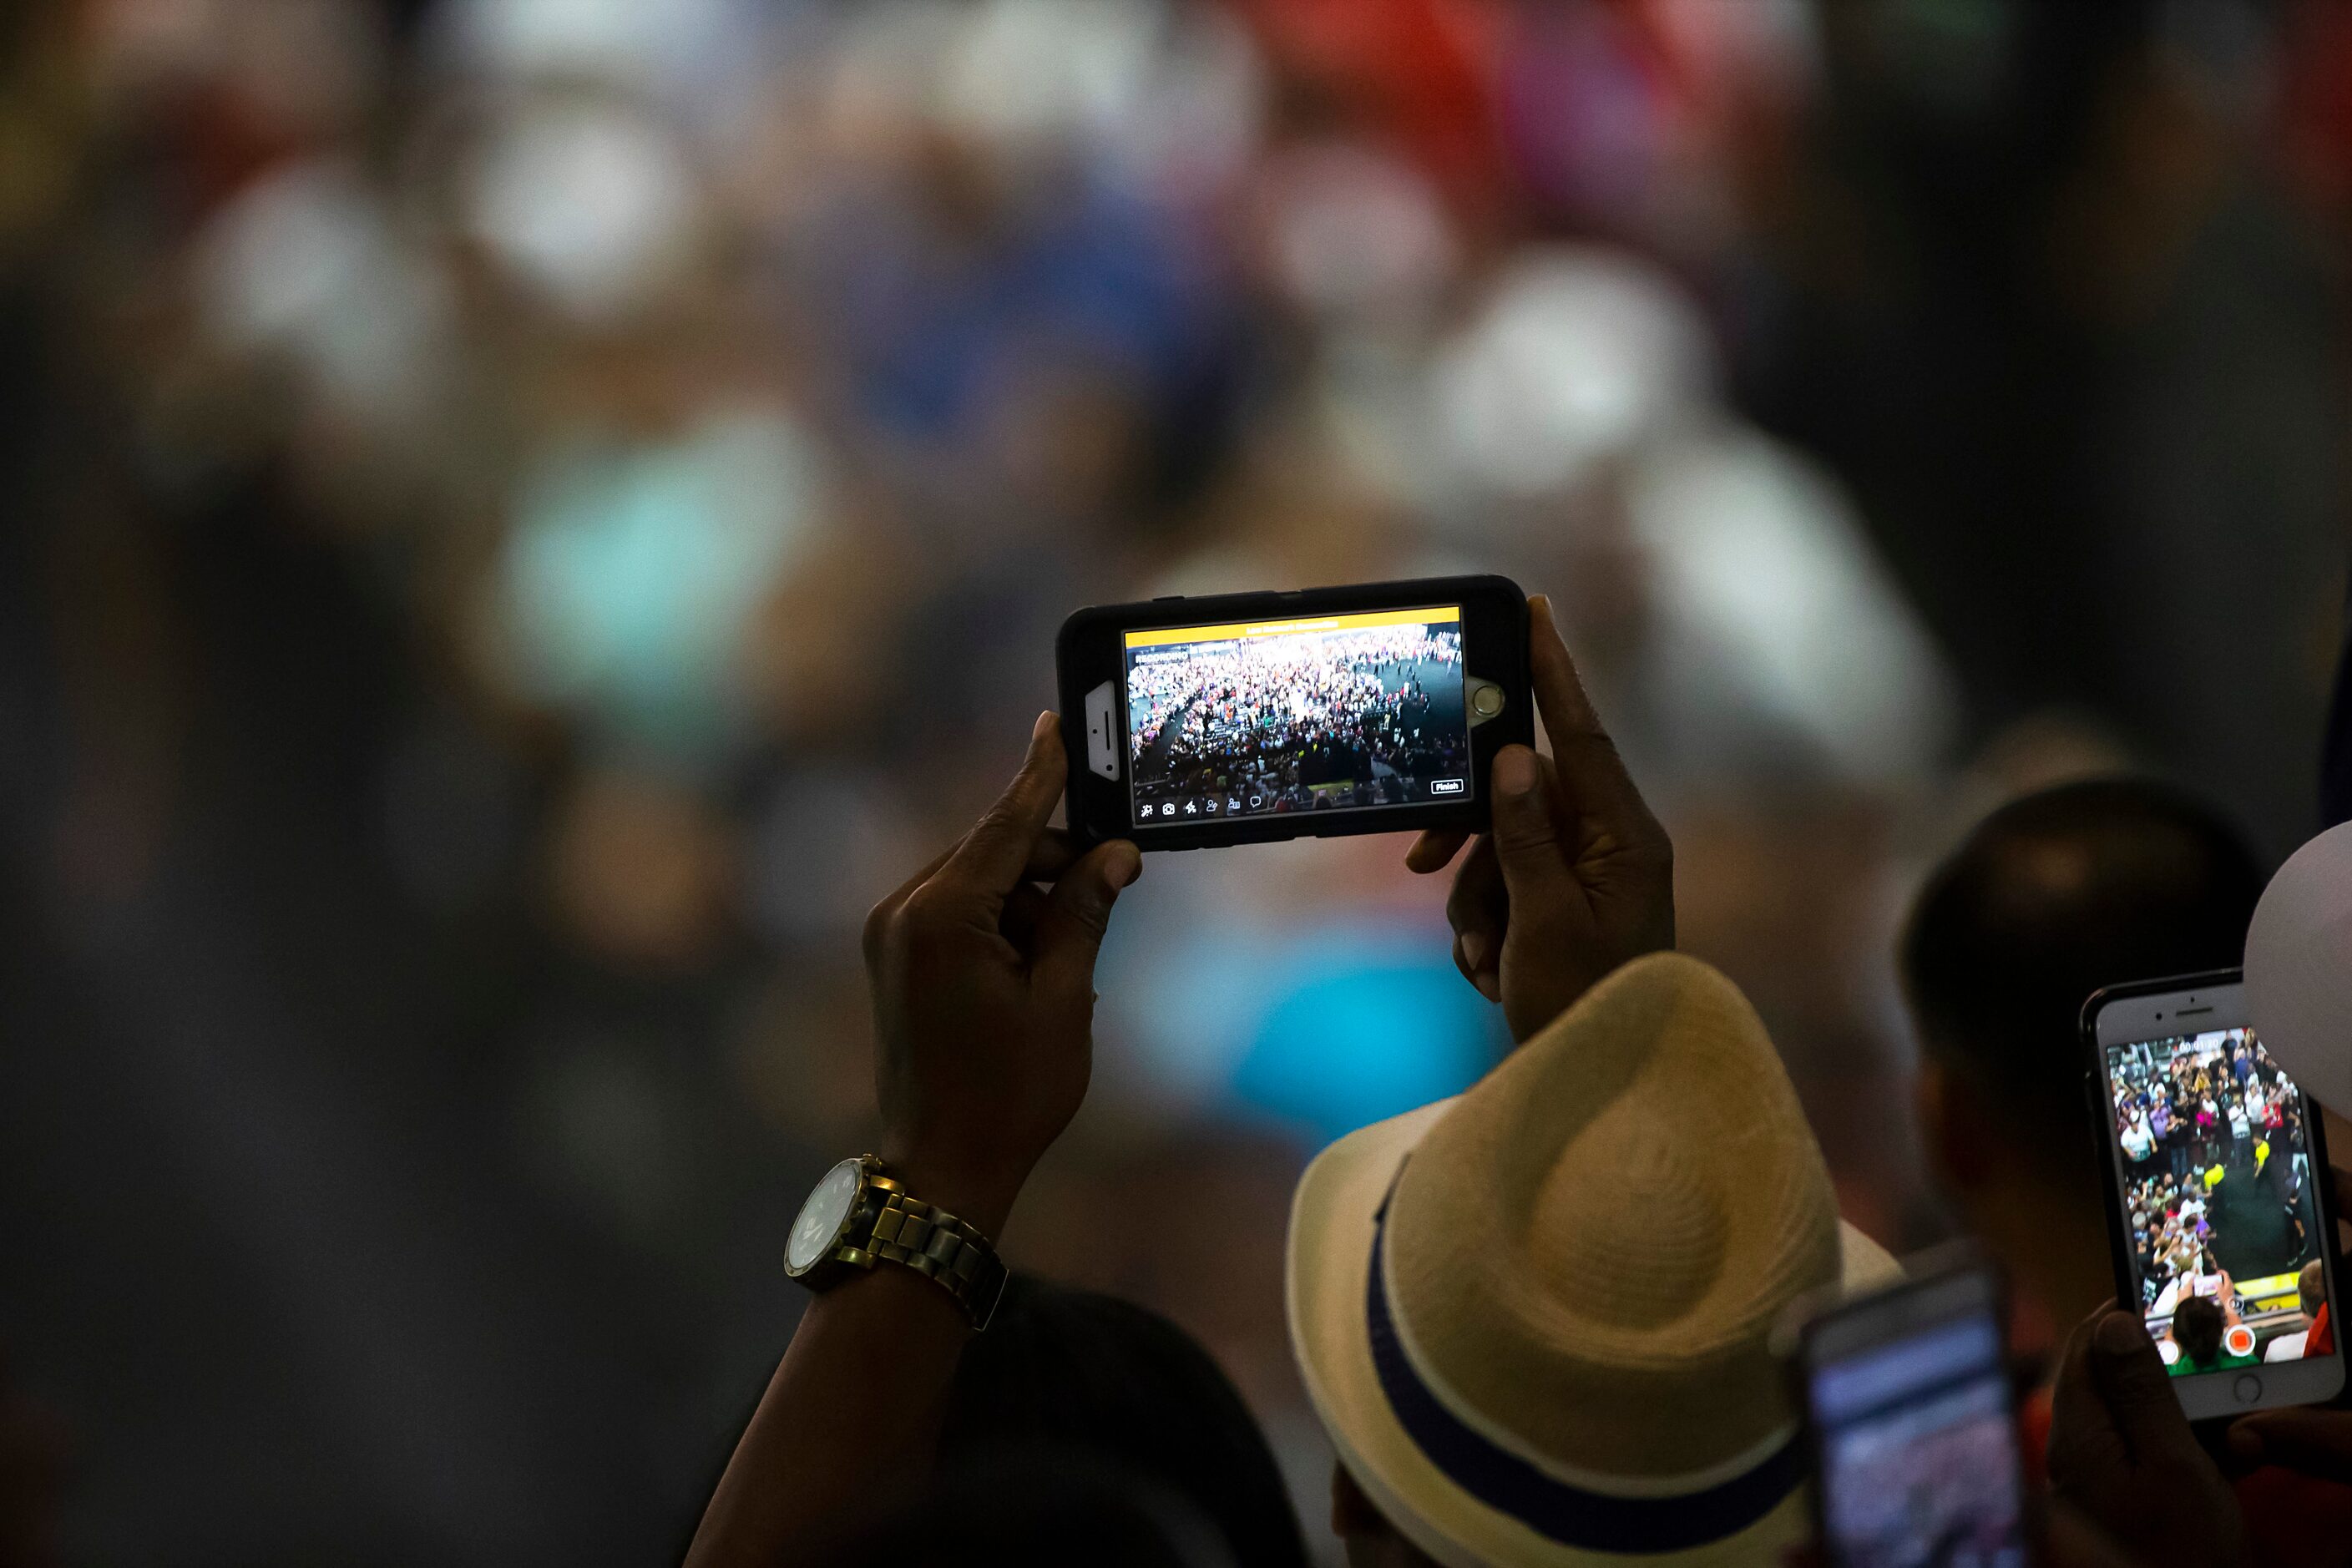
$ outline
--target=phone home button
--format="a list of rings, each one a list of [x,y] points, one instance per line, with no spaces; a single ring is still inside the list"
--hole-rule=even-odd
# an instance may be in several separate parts
[[[2262,1380],[2258,1375],[2249,1373],[2239,1376],[2234,1382],[2233,1392],[2236,1400],[2242,1405],[2252,1405],[2261,1398],[2263,1387]]]

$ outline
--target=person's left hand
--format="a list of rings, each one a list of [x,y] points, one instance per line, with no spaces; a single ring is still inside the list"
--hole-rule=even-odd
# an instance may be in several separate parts
[[[1023,768],[999,800],[963,839],[873,909],[865,926],[865,946],[877,1025],[877,1088],[885,1131],[883,1155],[914,1192],[995,1238],[1029,1171],[1076,1114],[1090,1079],[1094,964],[1114,901],[1141,869],[1136,846],[1115,839],[1077,857],[1045,826],[1062,795],[1067,765],[1056,717],[1049,711],[1039,719]]]
[[[2075,1330],[2065,1349],[2055,1384],[2047,1466],[2054,1495],[2076,1507],[2150,1568],[2238,1568],[2247,1558],[2244,1528],[2234,1493],[2194,1436],[2173,1390],[2164,1363],[2138,1316],[2109,1303]]]

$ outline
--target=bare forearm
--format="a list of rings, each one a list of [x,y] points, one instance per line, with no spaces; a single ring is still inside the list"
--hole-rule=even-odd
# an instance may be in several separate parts
[[[993,808],[958,843],[873,908],[863,939],[876,1004],[876,1082],[885,1161],[906,1192],[988,1238],[999,1237],[1023,1179],[1078,1110],[1090,1069],[1094,964],[1114,900],[1141,868],[1136,847],[1120,840],[1095,846],[1075,859],[1045,826],[1063,796],[1068,773],[1056,714],[1039,715],[1023,768]],[[888,1259],[837,1282],[811,1304],[721,1478],[687,1555],[688,1568],[765,1568],[925,1486],[970,1321],[962,1305],[935,1280]],[[824,1250],[796,1266],[856,1263],[837,1250],[854,1220],[877,1236],[884,1218],[863,1161],[856,1194],[828,1184],[824,1206],[802,1211]],[[964,1267],[965,1253],[951,1266],[967,1283],[979,1278]]]
[[[728,1465],[689,1548],[686,1568],[770,1568],[794,1546],[841,1528],[929,1468],[960,1353],[970,1331],[961,1310],[936,1284],[901,1268],[878,1268],[813,1300]]]

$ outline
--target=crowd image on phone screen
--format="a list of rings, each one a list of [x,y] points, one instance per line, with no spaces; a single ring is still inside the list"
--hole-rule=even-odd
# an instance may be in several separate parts
[[[2248,1028],[2232,1028],[2106,1047],[2107,1077],[2141,1310],[2175,1376],[2300,1359],[2331,1347],[2302,1096]]]
[[[1472,788],[1458,606],[1127,633],[1126,701],[1137,821],[1147,826],[1274,813],[1365,809],[1465,798]]]

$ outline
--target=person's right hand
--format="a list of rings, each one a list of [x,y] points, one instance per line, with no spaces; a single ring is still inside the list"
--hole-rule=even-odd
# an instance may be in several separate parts
[[[2179,1404],[2163,1362],[2138,1316],[2110,1302],[2075,1330],[2066,1347],[2056,1380],[2047,1458],[2053,1495],[2079,1509],[2149,1568],[2237,1568],[2247,1556],[2243,1523],[2232,1489],[2197,1441]]]
[[[995,1240],[1024,1180],[1077,1110],[1090,1077],[1094,964],[1117,895],[1140,873],[1140,857],[1132,842],[1110,840],[1076,858],[1045,826],[1062,795],[1067,764],[1056,717],[1041,714],[1024,765],[1001,799],[960,842],[873,909],[865,926],[865,943],[877,1027],[877,1089],[884,1127],[883,1155],[916,1196],[950,1211]]]
[[[1534,694],[1554,752],[1549,759],[1517,744],[1501,748],[1490,765],[1491,824],[1458,870],[1448,906],[1457,967],[1484,995],[1501,1004],[1515,1041],[1524,1041],[1554,1019],[1599,979],[1629,959],[1675,945],[1671,841],[1646,805],[1588,699],[1543,595],[1530,600],[1529,659]],[[1408,853],[1406,865],[1418,874],[1436,871],[1453,860],[1467,836],[1432,832],[1422,835]]]
[[[2226,1440],[2232,1454],[2251,1466],[2273,1465],[2310,1476],[2343,1483],[2352,1483],[2352,1411],[2298,1405],[2263,1412],[2241,1418],[2230,1427]]]

